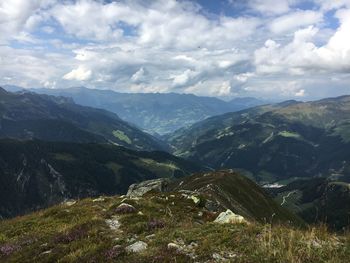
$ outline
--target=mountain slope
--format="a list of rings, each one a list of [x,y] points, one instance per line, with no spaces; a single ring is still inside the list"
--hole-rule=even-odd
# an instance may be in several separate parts
[[[22,139],[30,139],[34,138],[51,141],[90,142],[108,142],[139,150],[154,150],[167,149],[166,145],[161,142],[157,139],[143,132],[122,120],[117,115],[103,110],[77,105],[70,99],[62,97],[57,97],[26,92],[12,93],[0,88],[0,136]]]
[[[152,133],[162,134],[172,132],[182,127],[187,126],[211,116],[221,114],[227,112],[237,111],[254,106],[263,104],[266,102],[252,98],[236,98],[229,102],[226,102],[216,98],[208,97],[201,97],[190,94],[163,93],[119,93],[109,90],[101,90],[89,89],[82,87],[62,89],[31,89],[35,92],[52,95],[69,97],[73,98],[76,103],[97,108],[101,108],[118,114],[121,118],[138,126]]]
[[[189,128],[180,130],[170,135],[168,140],[175,148],[175,154],[198,161],[215,169],[220,168],[232,168],[243,169],[256,180],[262,182],[272,182],[297,177],[309,177],[319,175],[329,176],[335,173],[339,173],[344,175],[348,173],[350,161],[349,133],[347,128],[350,122],[350,95],[336,98],[306,103],[291,101],[275,105],[262,106],[235,113],[229,113],[224,115],[213,117],[196,124]]]
[[[268,222],[292,222],[302,224],[301,220],[285,209],[281,208],[262,188],[246,177],[232,171],[223,170],[221,171],[195,174],[178,180],[169,188],[173,191],[177,191],[188,190],[201,195],[210,196],[211,203],[209,204],[212,208],[219,207],[232,210],[235,213],[241,215],[250,221],[255,221],[263,223]]]
[[[310,223],[325,222],[331,229],[341,230],[345,229],[349,226],[350,218],[349,214],[350,208],[350,198],[349,177],[345,178],[341,177],[341,181],[329,178],[316,177],[302,180],[297,180],[283,187],[268,189],[268,191],[274,195],[277,202],[279,202],[283,207],[287,208],[300,216],[305,220]]]
[[[209,193],[200,192],[199,196],[203,202],[195,203],[191,195],[199,193],[182,189],[174,190],[162,193],[149,192],[144,197],[130,198],[124,196],[104,197],[67,202],[29,215],[10,220],[0,221],[0,259],[4,262],[25,262],[29,259],[36,262],[142,262],[267,262],[346,262],[350,253],[349,248],[350,239],[348,235],[338,235],[327,232],[324,228],[315,228],[305,229],[296,227],[292,217],[289,223],[279,224],[259,223],[252,218],[246,223],[220,223],[216,220],[225,209],[221,207],[217,212],[212,212],[202,205],[213,198]],[[200,189],[202,181],[196,187],[196,176],[188,178],[185,188]],[[222,181],[224,172],[209,174],[212,183],[216,184],[215,179]],[[229,199],[234,193],[223,190]],[[224,176],[239,178],[238,173]],[[264,200],[256,199],[257,203],[264,205]],[[279,211],[285,210],[279,207]]]
[[[0,217],[12,216],[57,203],[69,198],[80,198],[104,194],[112,195],[125,192],[130,184],[147,179],[151,179],[159,177],[181,177],[202,169],[192,163],[185,161],[163,152],[139,152],[111,145],[66,143],[58,142],[28,141],[0,140]]]

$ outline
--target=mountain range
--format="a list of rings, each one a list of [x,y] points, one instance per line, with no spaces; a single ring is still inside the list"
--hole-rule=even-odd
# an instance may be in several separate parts
[[[350,195],[349,185],[350,179],[350,96],[342,96],[335,98],[329,98],[318,101],[308,102],[287,101],[277,104],[260,106],[238,112],[216,116],[195,124],[190,127],[179,130],[168,136],[168,141],[173,147],[175,155],[200,163],[212,169],[234,169],[256,181],[268,191],[276,196],[276,200],[282,205],[288,207],[311,223],[320,222],[327,222],[329,226],[338,229],[347,226],[350,219],[348,213],[349,209],[348,202]]]
[[[24,91],[15,93],[9,92],[0,88],[0,137],[7,137],[21,139],[31,139],[35,138],[49,141],[86,142],[111,143],[139,150],[166,150],[167,146],[159,140],[124,121],[114,114],[105,110],[93,108],[76,104],[70,98],[45,95],[41,95],[31,92]]]
[[[42,94],[16,89],[14,93],[0,89],[0,144],[1,155],[0,166],[2,185],[10,185],[2,189],[2,199],[7,201],[1,208],[1,216],[8,217],[55,204],[68,198],[79,198],[104,194],[111,195],[126,191],[128,185],[142,180],[163,177],[183,177],[202,170],[230,169],[253,180],[272,196],[279,205],[289,209],[310,223],[325,222],[334,229],[339,229],[347,226],[349,221],[347,204],[350,199],[350,159],[350,96],[345,96],[309,102],[290,101],[274,104],[266,104],[210,117],[188,127],[184,127],[159,138],[142,131],[135,125],[121,119],[117,114],[104,110],[76,104],[72,98]],[[161,94],[149,94],[148,102],[154,99],[159,102],[163,102],[160,98],[179,96],[187,105],[186,98],[204,101],[204,98],[188,95]],[[96,98],[109,91],[97,91],[82,88],[68,90],[86,91],[89,95],[96,92]],[[231,182],[227,182],[228,187],[235,192],[240,191]],[[168,107],[163,114],[171,114],[172,108]],[[195,187],[199,187],[200,177],[193,183]],[[243,205],[244,199],[236,202]],[[172,152],[176,157],[163,151]]]
[[[350,118],[350,96],[333,98],[307,103],[294,101],[290,101],[278,104],[260,106],[238,112],[215,116],[169,135],[168,141],[174,148],[175,154],[204,164],[214,169],[223,168],[233,168],[247,170],[256,181],[265,182],[271,182],[288,179],[295,177],[329,176],[333,175],[346,176],[349,171],[349,150],[350,136],[349,132]]]
[[[225,101],[212,97],[202,97],[191,94],[163,93],[121,93],[110,90],[104,90],[90,89],[83,87],[75,87],[63,89],[49,89],[39,88],[30,90],[34,92],[43,94],[68,97],[73,99],[77,103],[81,105],[104,109],[117,114],[124,120],[131,123],[152,134],[157,134],[162,135],[176,130],[202,120],[211,116],[222,114],[228,112],[232,112],[267,103],[266,101],[248,97],[236,98],[230,101]],[[4,86],[12,91],[18,91],[24,89],[14,86]]]

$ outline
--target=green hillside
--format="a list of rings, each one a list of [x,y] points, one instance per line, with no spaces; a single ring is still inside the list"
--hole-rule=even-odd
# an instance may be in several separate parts
[[[189,159],[198,161],[214,169],[223,168],[230,168],[243,169],[257,181],[262,183],[271,182],[297,177],[310,177],[318,175],[329,176],[334,173],[347,174],[350,152],[347,126],[350,120],[350,96],[336,98],[307,103],[289,102],[273,105],[262,106],[235,113],[230,113],[212,118],[198,123],[187,129],[179,130],[168,137],[169,143],[173,145],[175,154]]]
[[[12,93],[0,88],[0,137],[7,137],[21,139],[38,139],[50,141],[83,142],[99,142],[115,144],[138,150],[168,150],[166,144],[126,122],[122,120],[116,115],[107,111],[78,105],[74,103],[72,99],[61,97],[57,97],[26,92]]]
[[[103,194],[108,195],[124,193],[130,184],[144,180],[162,177],[181,177],[200,170],[200,167],[192,163],[185,161],[163,152],[142,152],[129,150],[125,148],[104,144],[84,144],[57,142],[28,141],[0,140],[0,217],[7,217],[12,216],[61,202],[67,199],[89,197]]]

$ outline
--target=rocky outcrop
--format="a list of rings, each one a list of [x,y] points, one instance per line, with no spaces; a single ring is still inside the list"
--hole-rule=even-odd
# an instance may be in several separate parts
[[[220,213],[218,217],[216,218],[214,222],[217,223],[223,224],[228,223],[234,224],[239,223],[248,223],[243,216],[238,215],[234,213],[229,209],[228,209],[224,212]]]
[[[129,188],[127,194],[128,197],[140,197],[147,193],[151,191],[156,192],[163,192],[167,191],[168,185],[170,181],[169,179],[163,178],[159,178],[161,179],[157,179],[145,181],[140,183],[132,184]]]

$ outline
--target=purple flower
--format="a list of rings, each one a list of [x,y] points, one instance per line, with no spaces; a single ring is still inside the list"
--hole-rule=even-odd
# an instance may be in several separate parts
[[[21,249],[22,248],[18,245],[14,244],[5,244],[0,246],[0,253],[6,256],[10,255],[15,252]]]

